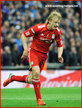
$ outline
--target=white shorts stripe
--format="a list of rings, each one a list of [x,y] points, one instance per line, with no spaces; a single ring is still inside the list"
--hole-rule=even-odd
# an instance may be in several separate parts
[[[37,82],[41,81],[39,80],[41,79],[35,80],[33,79],[32,81]]]

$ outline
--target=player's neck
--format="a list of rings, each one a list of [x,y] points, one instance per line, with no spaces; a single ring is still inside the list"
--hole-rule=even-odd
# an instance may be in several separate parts
[[[47,26],[48,30],[52,30],[49,24],[47,24]]]

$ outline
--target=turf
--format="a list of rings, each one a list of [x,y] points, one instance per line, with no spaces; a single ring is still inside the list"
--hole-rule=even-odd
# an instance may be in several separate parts
[[[81,107],[81,88],[79,87],[68,87],[64,88],[60,87],[58,88],[41,88],[41,92],[43,100],[45,101],[47,105],[43,106],[40,107]],[[38,107],[35,96],[34,89],[32,88],[15,88],[13,89],[1,89],[1,107]]]

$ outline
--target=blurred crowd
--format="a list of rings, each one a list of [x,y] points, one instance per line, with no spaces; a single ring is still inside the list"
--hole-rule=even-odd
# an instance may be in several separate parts
[[[64,61],[64,65],[67,66],[80,66],[81,64],[81,5],[80,1],[1,1],[1,65],[4,66],[13,66],[24,65],[28,65],[28,63],[26,59],[22,65],[21,58],[21,56],[23,52],[23,48],[21,40],[21,34],[30,27],[36,25],[34,24],[44,23],[51,11],[55,10],[59,11],[62,15],[62,20],[60,24],[61,33],[64,49],[63,55]],[[47,62],[52,63],[58,62],[57,57],[57,50],[56,43],[54,43],[50,48],[48,56]],[[78,5],[78,7],[62,7],[64,8],[58,7],[46,7],[46,5],[60,5]],[[32,38],[29,38],[29,42],[28,40],[27,45],[28,47],[32,41]]]

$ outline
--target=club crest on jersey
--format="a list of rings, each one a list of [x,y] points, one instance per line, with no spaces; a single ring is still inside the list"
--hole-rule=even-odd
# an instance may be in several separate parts
[[[44,34],[41,34],[41,36],[44,36]]]
[[[29,64],[33,65],[33,61]]]
[[[55,34],[52,34],[52,39],[55,39]]]

